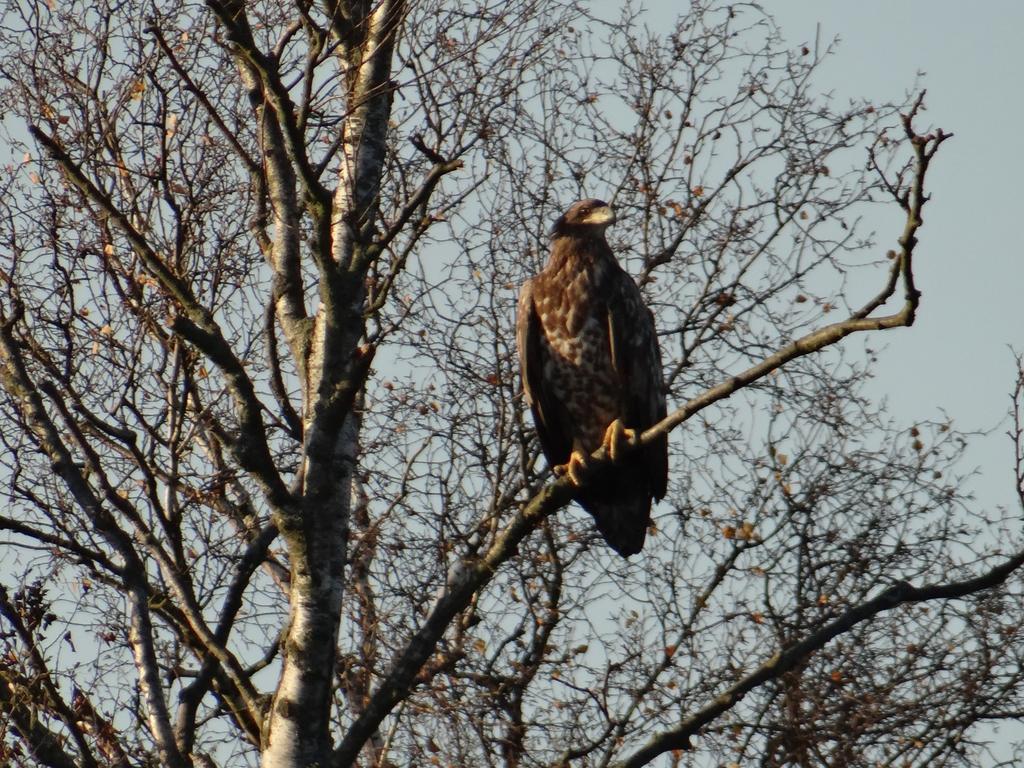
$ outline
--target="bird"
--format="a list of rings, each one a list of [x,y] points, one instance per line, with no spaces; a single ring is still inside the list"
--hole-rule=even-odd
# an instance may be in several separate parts
[[[592,198],[574,202],[552,227],[549,259],[542,270],[522,285],[517,306],[516,337],[523,390],[532,415],[544,455],[556,474],[570,476],[574,499],[592,515],[605,542],[624,559],[642,551],[649,524],[652,499],[662,499],[666,492],[668,472],[667,437],[662,435],[645,446],[635,449],[638,434],[664,419],[666,411],[661,358],[654,319],[633,279],[619,264],[606,239],[605,230],[617,221],[612,207],[604,201]],[[602,445],[613,462],[590,474],[586,473],[588,457]]]

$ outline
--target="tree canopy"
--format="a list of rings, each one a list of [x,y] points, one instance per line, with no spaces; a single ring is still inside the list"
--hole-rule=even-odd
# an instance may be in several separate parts
[[[864,394],[878,336],[914,324],[929,166],[950,134],[925,125],[923,92],[896,103],[835,100],[817,73],[831,46],[790,47],[758,4],[695,0],[672,27],[653,31],[630,4],[609,17],[583,3],[549,0],[136,3],[11,1],[0,27],[0,90],[9,155],[0,182],[0,479],[0,760],[15,766],[593,766],[690,765],[971,766],[987,755],[986,725],[1015,719],[1022,703],[1020,510],[983,509],[962,489],[964,436],[948,422],[902,424]],[[671,475],[642,554],[625,563],[610,552],[541,457],[517,373],[513,325],[517,287],[545,261],[549,224],[572,200],[593,195],[612,201],[619,219],[608,239],[655,314],[665,367],[668,416],[642,439],[669,434]],[[1024,373],[1014,396],[1017,481],[1024,498]],[[895,231],[871,231],[881,209],[902,217]]]

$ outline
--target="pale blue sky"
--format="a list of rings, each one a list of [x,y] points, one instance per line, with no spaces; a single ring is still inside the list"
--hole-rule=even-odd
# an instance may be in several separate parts
[[[1019,135],[1024,121],[1024,1],[993,0],[971,7],[953,0],[774,0],[761,6],[776,18],[788,43],[813,45],[817,33],[823,45],[838,35],[840,47],[817,74],[817,87],[836,96],[898,101],[918,80],[929,90],[922,122],[956,134],[942,148],[928,176],[931,195],[916,255],[916,278],[923,297],[915,327],[847,341],[850,355],[866,346],[885,349],[870,391],[888,399],[892,414],[905,423],[941,418],[943,409],[960,430],[996,429],[994,435],[977,441],[968,457],[983,473],[973,484],[981,503],[1015,505],[1011,445],[1005,434],[1015,370],[1011,346],[1024,353],[1024,268],[1018,232],[1024,222],[1024,156]],[[872,222],[881,252],[894,246],[902,224],[898,208]],[[644,0],[652,27],[673,18],[686,4],[671,0]],[[612,8],[611,0],[599,0],[594,7]],[[850,296],[851,305],[869,297]]]
[[[916,259],[918,284],[924,295],[916,326],[885,335],[886,350],[872,389],[887,393],[893,413],[903,420],[926,419],[945,409],[960,429],[993,427],[1008,413],[1014,366],[1010,346],[1024,352],[1024,275],[1020,231],[1023,222],[1024,157],[1019,139],[1024,118],[1020,81],[1024,73],[1024,3],[1013,0],[992,0],[967,11],[965,4],[948,0],[870,0],[859,2],[782,0],[765,4],[793,43],[814,39],[816,25],[820,22],[822,40],[840,36],[840,50],[822,73],[820,84],[834,86],[837,93],[897,98],[923,71],[929,122],[956,134],[940,151],[929,179],[933,199],[927,208]],[[997,434],[981,442],[969,457],[984,471],[976,486],[981,502],[1013,504],[1012,454],[1003,423]],[[879,229],[880,242],[886,242],[887,230]]]
[[[1012,445],[1005,434],[1016,365],[1010,347],[1024,353],[1024,260],[1020,231],[1024,223],[1024,155],[1020,142],[1024,119],[1024,1],[994,0],[972,6],[951,0],[779,0],[763,3],[793,45],[813,41],[820,22],[820,40],[842,39],[837,53],[822,71],[817,85],[843,96],[896,99],[923,73],[921,83],[928,89],[926,121],[956,135],[941,148],[928,178],[931,195],[916,255],[916,278],[924,296],[915,326],[851,345],[849,350],[885,346],[870,391],[888,399],[891,413],[901,422],[939,418],[943,409],[961,430],[992,429],[992,434],[975,440],[967,460],[981,471],[970,483],[980,505],[1016,507]],[[1021,739],[1021,730],[1005,727],[992,733],[998,755],[1008,757],[1008,744]],[[877,227],[879,244],[888,249],[899,231],[881,217]],[[669,6],[670,0],[650,0]]]

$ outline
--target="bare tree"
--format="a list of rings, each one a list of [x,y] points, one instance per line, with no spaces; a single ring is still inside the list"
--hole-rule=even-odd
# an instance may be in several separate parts
[[[670,29],[652,33],[629,6],[615,19],[555,0],[496,2],[104,3],[7,3],[0,39],[9,160],[3,175],[0,352],[4,587],[0,589],[0,749],[7,764],[56,766],[643,765],[973,765],[986,747],[978,725],[1016,718],[1020,710],[1021,538],[1016,513],[983,510],[960,490],[957,462],[966,441],[947,421],[902,427],[861,392],[875,356],[840,353],[845,337],[911,325],[919,302],[914,261],[929,166],[948,133],[922,130],[923,93],[898,104],[838,103],[816,90],[814,75],[829,49],[788,48],[756,4],[699,1]],[[671,414],[643,439],[671,432],[672,478],[643,555],[625,563],[609,552],[543,463],[522,403],[511,334],[517,285],[545,259],[547,225],[570,201],[590,193],[611,198],[621,218],[610,237],[657,315]],[[872,238],[864,223],[878,205],[902,212],[903,229]],[[1023,475],[1020,383],[1015,401],[1018,481]]]

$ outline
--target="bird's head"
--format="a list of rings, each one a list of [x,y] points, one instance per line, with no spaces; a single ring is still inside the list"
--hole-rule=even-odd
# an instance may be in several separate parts
[[[565,213],[555,221],[551,231],[553,236],[561,234],[583,236],[598,236],[603,235],[605,229],[616,221],[615,213],[607,203],[601,200],[592,198],[574,202]]]

